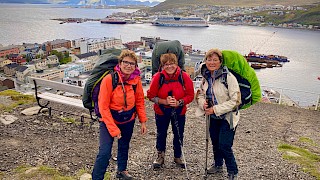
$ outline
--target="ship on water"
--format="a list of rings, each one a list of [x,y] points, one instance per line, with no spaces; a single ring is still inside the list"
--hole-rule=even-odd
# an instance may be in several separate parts
[[[158,26],[162,26],[179,27],[209,27],[209,26],[206,20],[200,17],[181,17],[165,16],[161,16],[157,18],[152,22],[152,25]]]
[[[247,56],[244,57],[248,60],[246,61],[253,62],[261,62],[259,63],[270,62],[274,61],[277,62],[290,62],[290,61],[286,56],[274,55],[270,55],[258,54],[256,53],[251,51]]]
[[[109,24],[126,24],[127,23],[124,19],[120,18],[106,18],[104,20],[103,18],[100,22],[102,23]]]

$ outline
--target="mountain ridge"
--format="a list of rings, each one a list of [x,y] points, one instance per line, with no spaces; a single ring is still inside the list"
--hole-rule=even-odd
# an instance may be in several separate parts
[[[320,4],[320,0],[303,0],[305,1],[297,0],[285,0],[280,2],[277,0],[240,0],[236,1],[232,0],[196,0],[198,1],[190,0],[167,0],[165,1],[160,3],[152,8],[151,9],[152,12],[162,11],[170,9],[177,8],[184,6],[206,5],[229,6],[238,6],[242,7],[268,5],[280,5],[278,4],[285,5],[297,5]]]
[[[60,0],[56,1],[50,0],[52,1],[46,0],[0,0],[0,3],[11,3],[30,4],[55,4],[74,5],[101,5],[100,0],[65,0],[67,1]],[[104,4],[106,5],[117,6],[132,5],[145,6],[149,6],[151,7],[156,5],[160,3],[161,2],[155,1],[149,1],[129,0],[105,0]]]

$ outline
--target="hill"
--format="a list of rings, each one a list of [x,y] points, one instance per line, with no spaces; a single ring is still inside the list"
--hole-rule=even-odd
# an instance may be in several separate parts
[[[320,178],[319,168],[313,166],[319,163],[320,146],[319,123],[320,111],[315,111],[275,104],[257,103],[248,109],[241,111],[241,119],[237,130],[233,147],[239,167],[239,178],[244,179],[302,179],[315,180]],[[0,122],[0,179],[8,180],[17,179],[79,179],[78,175],[82,172],[91,172],[98,148],[99,125],[97,121],[92,128],[85,126],[81,128],[75,123],[66,123],[64,114],[54,110],[52,119],[45,115],[24,116],[19,114],[23,109],[34,105],[16,107],[11,113],[3,113],[16,116],[17,120],[11,124],[5,125]],[[148,179],[152,180],[163,179],[172,179],[181,180],[185,179],[185,171],[177,168],[173,162],[172,137],[171,127],[168,132],[165,166],[160,171],[153,171],[151,165],[156,155],[155,145],[156,137],[156,130],[151,101],[146,101],[146,108],[149,121],[147,123],[148,133],[142,137],[140,133],[140,125],[137,120],[130,146],[128,169],[137,179]],[[201,179],[204,173],[205,151],[205,119],[195,118],[195,103],[189,106],[185,128],[184,141],[184,148],[190,179]],[[307,162],[307,168],[293,163],[283,158],[285,157],[298,160],[306,155],[312,159]],[[73,113],[80,114],[84,112],[67,106],[53,103],[53,109],[67,110]],[[115,179],[117,166],[115,161],[111,161],[108,170],[111,179]],[[221,175],[211,175],[207,178],[220,180],[226,179],[226,169]],[[26,166],[39,167],[43,174],[36,174],[36,168],[26,168]],[[208,164],[212,163],[212,150],[210,145]],[[58,169],[61,173],[53,174],[55,172],[45,167]],[[72,117],[79,122],[79,116]],[[70,177],[60,178],[61,174]],[[117,151],[113,150],[113,155]],[[114,149],[117,143],[115,141]]]
[[[312,8],[307,11],[300,10],[298,11],[292,12],[288,12],[283,15],[279,16],[275,15],[269,15],[268,12],[257,13],[257,15],[261,15],[265,16],[266,23],[267,22],[273,22],[274,24],[291,23],[307,24],[308,25],[320,26],[320,7],[319,5],[317,6]]]
[[[230,0],[196,0],[198,1],[190,0],[167,0],[163,2],[152,8],[151,9],[152,12],[162,11],[170,9],[175,8],[186,6],[204,5],[208,5],[229,6],[238,6],[245,7],[249,6],[270,5],[274,5],[278,4],[285,5],[305,5],[318,3],[319,5],[320,1],[318,0],[303,0],[305,1],[297,0],[285,0],[280,2],[277,0],[236,0],[238,1]]]

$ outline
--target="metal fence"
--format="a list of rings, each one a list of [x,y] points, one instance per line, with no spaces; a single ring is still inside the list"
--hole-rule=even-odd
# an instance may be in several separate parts
[[[320,94],[318,93],[300,90],[295,89],[283,88],[268,86],[262,85],[261,88],[263,94],[263,98],[266,100],[267,99],[271,102],[291,106],[296,106],[298,107],[311,109],[318,110],[319,108]]]

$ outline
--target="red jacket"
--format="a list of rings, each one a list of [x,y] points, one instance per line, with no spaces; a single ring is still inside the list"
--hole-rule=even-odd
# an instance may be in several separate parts
[[[99,109],[102,116],[103,117],[99,120],[104,122],[111,136],[114,137],[121,133],[120,130],[116,124],[118,124],[111,114],[110,109],[121,111],[127,111],[131,109],[136,105],[136,112],[139,118],[140,122],[146,122],[147,120],[145,109],[144,101],[144,97],[142,85],[141,81],[140,76],[137,76],[132,79],[127,81],[128,85],[124,86],[126,93],[127,108],[125,107],[124,98],[124,94],[121,86],[117,86],[113,91],[112,83],[112,79],[111,74],[108,74],[102,81],[101,83],[98,104],[99,102]],[[136,91],[135,93],[132,87],[132,84],[137,84]],[[119,75],[119,82],[123,81],[120,74],[118,71]],[[130,120],[134,120],[136,114],[134,114]]]
[[[159,72],[154,75],[151,82],[149,90],[147,92],[147,98],[150,100],[154,98],[154,97],[158,97],[161,99],[166,99],[169,91],[172,91],[175,98],[177,100],[183,99],[184,101],[184,105],[182,111],[180,115],[184,115],[186,112],[186,105],[192,102],[194,98],[194,90],[193,83],[191,79],[187,73],[182,71],[182,75],[184,84],[184,86],[180,83],[178,79],[181,71],[179,67],[178,67],[173,77],[171,79],[168,75],[165,70],[162,70],[162,72]],[[164,74],[165,80],[166,81],[172,81],[174,82],[164,83],[163,84],[159,90],[160,73]],[[156,114],[163,115],[163,113],[158,104],[154,104],[154,110]]]

